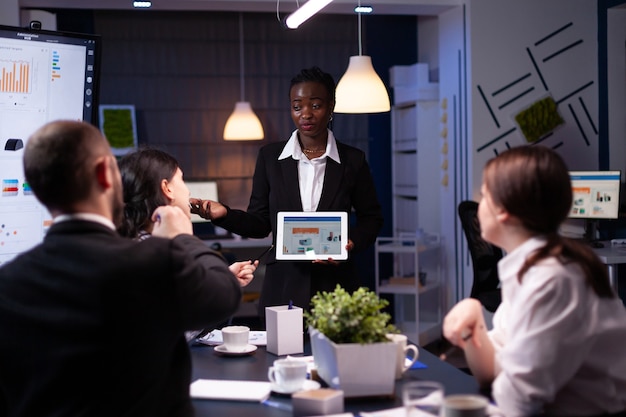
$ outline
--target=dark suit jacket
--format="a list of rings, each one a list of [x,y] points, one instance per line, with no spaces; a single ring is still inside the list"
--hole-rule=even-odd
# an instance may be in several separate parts
[[[260,151],[256,165],[251,196],[247,211],[228,209],[227,216],[214,222],[219,226],[246,237],[261,238],[272,232],[275,240],[277,216],[278,211],[302,211],[298,174],[298,162],[292,158],[277,160],[287,142],[278,142],[266,145]],[[349,228],[349,237],[355,244],[353,252],[358,252],[373,244],[382,226],[383,219],[370,170],[363,152],[356,148],[337,142],[341,164],[327,158],[323,189],[317,211],[344,211],[350,214],[354,208],[356,223]],[[321,290],[333,290],[338,283],[351,292],[358,287],[359,282],[353,261],[342,262],[339,266],[313,264],[309,261],[275,261],[275,251],[269,254],[260,303],[260,312],[263,316],[265,306],[286,304],[291,300],[296,305],[308,309],[311,296]]]
[[[8,411],[0,410],[0,415],[19,416],[187,416],[193,414],[189,393],[191,364],[188,347],[182,333],[186,330],[207,327],[230,316],[237,308],[241,298],[240,286],[222,257],[193,236],[181,235],[172,240],[153,238],[140,242],[119,237],[115,232],[99,224],[85,221],[66,221],[52,226],[41,244],[0,268],[0,405],[3,401]]]

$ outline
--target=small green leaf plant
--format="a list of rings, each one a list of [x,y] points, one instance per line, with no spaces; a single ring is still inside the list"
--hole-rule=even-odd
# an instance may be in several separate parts
[[[304,316],[307,325],[316,329],[335,343],[356,343],[365,344],[390,341],[384,336],[388,333],[399,333],[398,329],[392,324],[390,324],[391,316],[382,310],[390,303],[386,300],[379,298],[377,294],[364,287],[359,288],[351,294],[338,285],[333,292],[319,292],[312,297],[310,311],[305,311]]]
[[[547,97],[537,101],[527,108],[516,115],[514,117],[528,143],[534,143],[557,127],[565,122],[558,112],[556,103],[552,97]]]

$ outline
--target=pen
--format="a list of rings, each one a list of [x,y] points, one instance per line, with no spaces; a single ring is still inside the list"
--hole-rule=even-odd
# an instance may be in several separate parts
[[[265,255],[272,249],[274,248],[274,247],[273,243],[272,245],[265,249],[263,251],[260,255],[253,259],[255,260],[259,260]]]

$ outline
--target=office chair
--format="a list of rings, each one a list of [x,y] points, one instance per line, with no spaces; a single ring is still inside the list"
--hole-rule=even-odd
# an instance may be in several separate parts
[[[471,201],[462,201],[458,207],[458,212],[461,223],[467,242],[472,262],[474,278],[471,290],[470,297],[478,299],[487,311],[494,312],[501,302],[501,297],[497,267],[497,262],[503,257],[503,253],[500,248],[489,243],[481,237],[480,228],[477,215],[478,203]]]

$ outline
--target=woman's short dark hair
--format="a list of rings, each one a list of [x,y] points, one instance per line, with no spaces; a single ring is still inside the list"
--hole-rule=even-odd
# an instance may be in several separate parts
[[[312,67],[307,69],[303,69],[295,76],[291,80],[289,92],[293,86],[305,82],[315,82],[319,83],[323,85],[327,91],[329,97],[334,104],[335,100],[335,93],[336,85],[333,77],[329,74],[323,71],[317,66]]]
[[[122,179],[124,204],[124,218],[118,230],[123,236],[136,237],[140,231],[145,230],[150,221],[152,214],[157,207],[169,204],[161,190],[161,183],[163,179],[170,181],[179,167],[178,161],[168,153],[152,148],[142,148],[121,158],[118,164]]]

